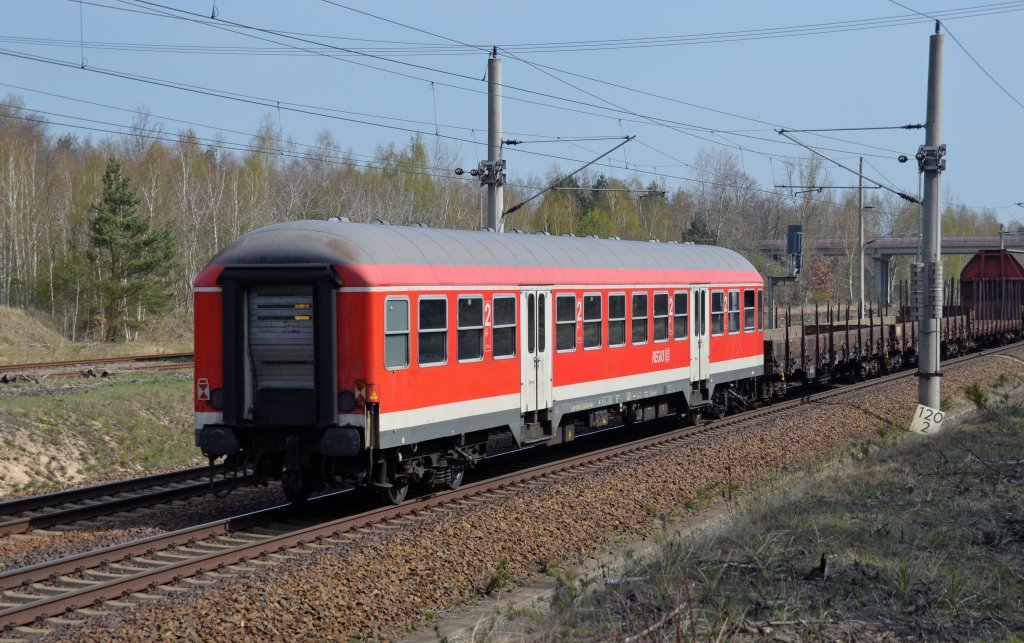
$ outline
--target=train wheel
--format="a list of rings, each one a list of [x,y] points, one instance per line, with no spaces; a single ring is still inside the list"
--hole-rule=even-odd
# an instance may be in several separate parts
[[[460,487],[464,479],[465,469],[461,466],[453,466],[451,469],[451,478],[445,485],[447,489],[454,490]]]
[[[391,487],[382,487],[378,489],[381,498],[387,503],[394,505],[399,505],[405,500],[409,490],[409,484],[408,480],[398,481],[394,480]]]

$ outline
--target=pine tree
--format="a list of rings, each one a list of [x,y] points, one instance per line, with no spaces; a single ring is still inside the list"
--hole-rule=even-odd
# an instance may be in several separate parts
[[[683,234],[683,240],[692,242],[696,244],[704,244],[717,245],[715,236],[709,227],[706,218],[703,213],[698,211],[694,216],[689,227]]]
[[[110,157],[103,175],[103,189],[101,199],[89,206],[92,250],[90,254],[96,277],[96,294],[101,332],[105,340],[129,339],[143,324],[147,314],[158,313],[164,309],[173,295],[173,285],[167,275],[173,274],[172,264],[175,254],[174,242],[169,229],[152,230],[148,219],[138,212],[139,197],[126,177],[122,176],[121,166],[116,159]]]

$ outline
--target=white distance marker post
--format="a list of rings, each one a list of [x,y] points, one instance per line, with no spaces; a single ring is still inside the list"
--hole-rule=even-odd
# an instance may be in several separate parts
[[[910,431],[922,434],[933,434],[939,432],[943,420],[945,416],[943,412],[922,404],[918,404],[916,411],[910,425]]]

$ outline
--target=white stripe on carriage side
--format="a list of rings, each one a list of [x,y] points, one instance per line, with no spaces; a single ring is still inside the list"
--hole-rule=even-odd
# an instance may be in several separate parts
[[[555,387],[554,392],[554,398],[559,401],[570,401],[577,398],[589,397],[629,389],[640,389],[644,387],[660,385],[675,381],[688,379],[690,375],[690,366],[679,368],[611,378]]]
[[[222,292],[222,287],[193,287],[192,290],[193,293],[202,292]]]
[[[519,393],[475,399],[408,410],[380,414],[380,431],[391,431],[433,423],[451,421],[481,414],[519,409],[520,399]],[[679,368],[605,379],[563,386],[553,388],[556,401],[571,401],[578,398],[597,396],[614,391],[642,389],[646,387],[661,385],[690,378],[691,368],[687,366]],[[752,376],[760,374],[763,367],[763,357],[756,356],[711,363],[711,373],[715,374],[750,369]]]
[[[518,414],[520,406],[520,393],[468,400],[419,408],[405,411],[384,412],[380,414],[380,431],[386,431],[455,420],[473,416],[502,411],[514,410]]]
[[[555,387],[554,392],[555,399],[561,401],[570,401],[577,398],[597,396],[614,391],[628,390],[661,385],[690,378],[691,374],[691,366],[661,371],[655,371],[634,375],[611,378]],[[751,376],[760,375],[763,368],[763,356],[756,356],[716,362],[710,364],[710,374],[715,375],[721,373],[733,372],[750,368]]]

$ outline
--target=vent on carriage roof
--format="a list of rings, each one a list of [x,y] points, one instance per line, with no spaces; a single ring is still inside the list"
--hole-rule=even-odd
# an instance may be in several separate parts
[[[486,232],[495,232],[495,229],[491,227],[487,226],[483,226],[479,228],[479,231]]]
[[[336,222],[349,223],[350,219],[347,217],[332,216],[327,219],[330,222]]]
[[[551,236],[550,233],[550,232],[543,230],[539,231],[538,231],[534,234],[545,236]]]
[[[563,233],[559,236],[566,237],[574,238],[577,236],[573,233],[565,232],[567,233]]]
[[[429,228],[429,225],[425,223],[421,222],[414,222],[410,224],[410,227]]]
[[[380,218],[376,218],[371,221],[372,225],[373,224],[390,226],[391,224],[388,220]]]
[[[611,240],[621,240],[621,237],[617,236],[609,236],[608,239]]]
[[[524,231],[520,229],[513,229],[509,231],[512,234],[524,234]]]

